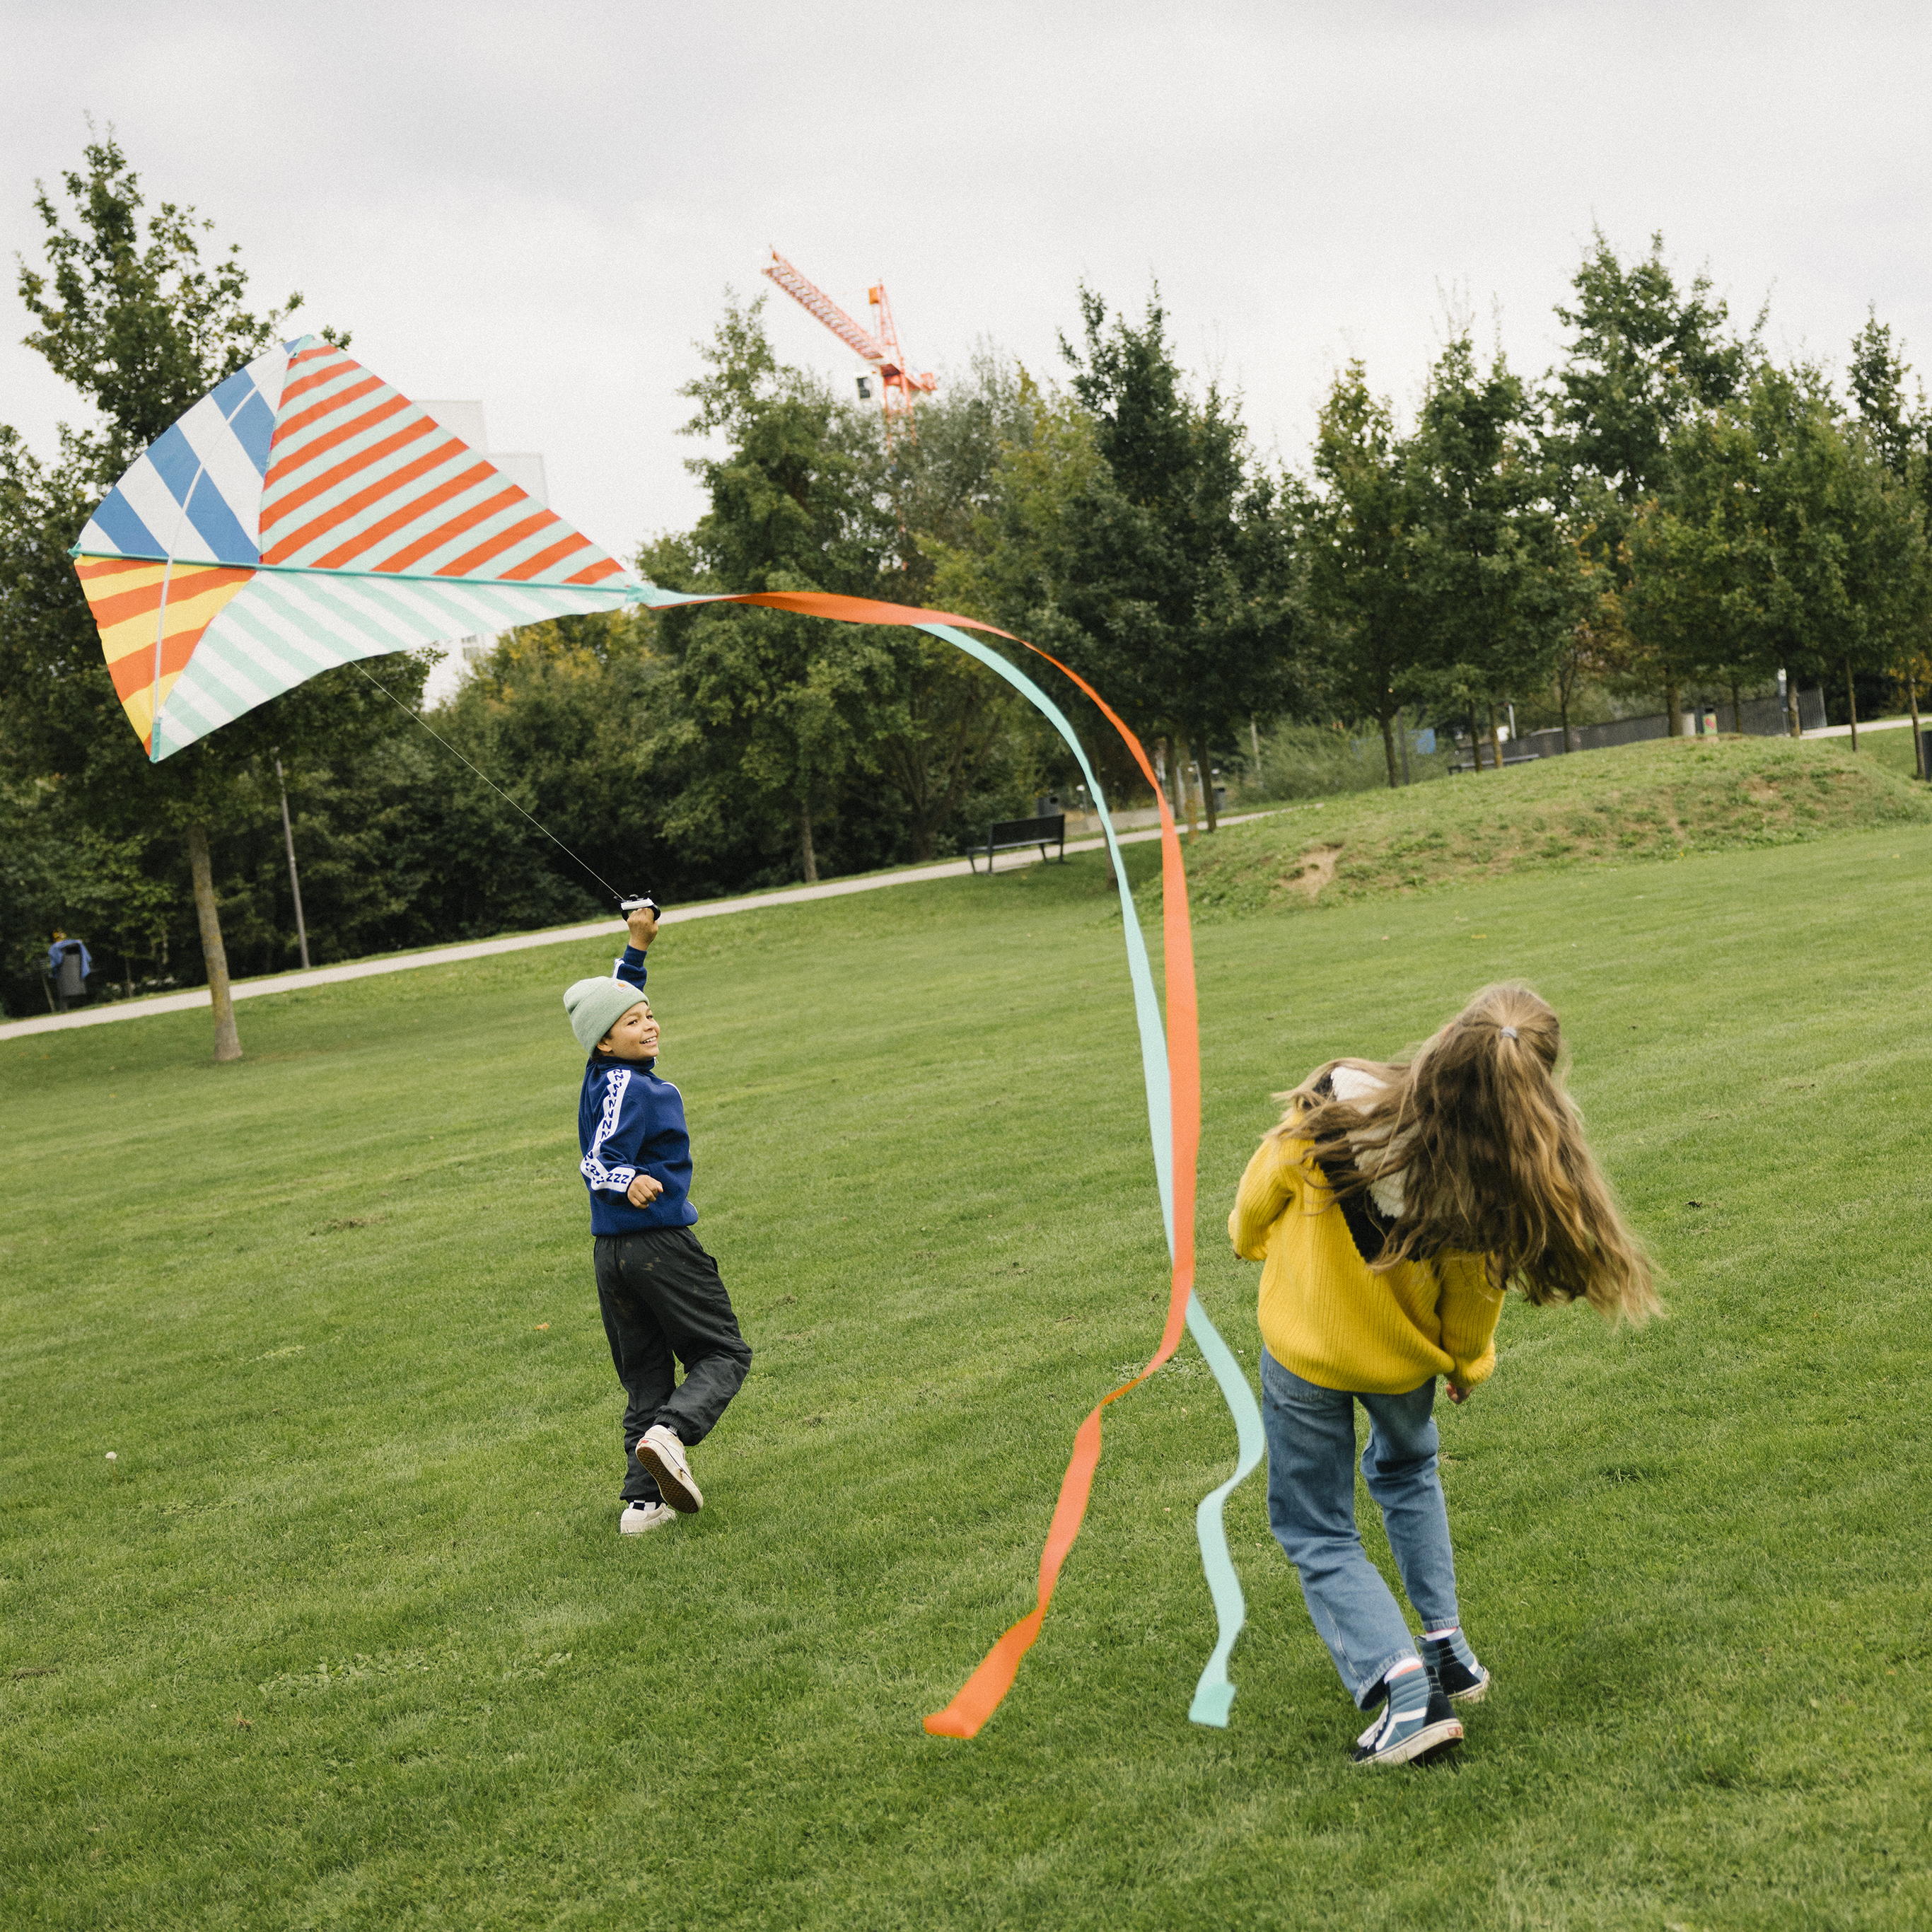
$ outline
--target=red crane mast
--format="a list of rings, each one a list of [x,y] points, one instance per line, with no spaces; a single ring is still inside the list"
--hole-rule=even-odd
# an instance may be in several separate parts
[[[938,379],[932,374],[910,372],[899,344],[889,300],[883,282],[867,290],[874,327],[864,328],[775,249],[762,272],[869,364],[879,385],[887,443],[890,444],[896,422],[902,421],[908,434],[916,434],[913,412],[914,394],[936,392]],[[868,399],[865,378],[860,381],[861,400]]]

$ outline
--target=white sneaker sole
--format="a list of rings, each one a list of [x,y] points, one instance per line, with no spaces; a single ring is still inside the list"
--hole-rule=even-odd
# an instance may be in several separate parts
[[[1463,1741],[1464,1729],[1459,1720],[1447,1719],[1424,1727],[1387,1752],[1355,1761],[1362,1766],[1383,1766],[1426,1761]]]
[[[638,1441],[634,1452],[640,1465],[651,1474],[657,1483],[662,1500],[679,1514],[697,1514],[703,1507],[703,1497],[687,1468],[664,1451],[646,1436]]]

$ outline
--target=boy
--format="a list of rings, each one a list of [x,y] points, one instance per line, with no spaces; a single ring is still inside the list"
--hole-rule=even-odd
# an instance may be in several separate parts
[[[688,1196],[692,1161],[680,1093],[654,1072],[661,1031],[644,994],[646,950],[656,932],[657,912],[647,906],[628,914],[630,941],[610,976],[574,982],[562,996],[574,1034],[589,1054],[579,1105],[580,1169],[590,1192],[596,1275],[601,1310],[617,1375],[628,1396],[623,1424],[626,1467],[619,1528],[626,1535],[652,1529],[703,1507],[685,1452],[709,1432],[743,1381],[752,1359],[715,1263],[691,1231],[698,1215]],[[675,1383],[673,1354],[684,1364],[684,1382]]]

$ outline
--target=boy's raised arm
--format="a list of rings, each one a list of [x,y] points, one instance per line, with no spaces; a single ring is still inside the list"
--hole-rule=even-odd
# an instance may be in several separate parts
[[[658,915],[654,908],[640,908],[628,914],[628,944],[625,952],[614,964],[614,976],[643,989],[646,983],[647,971],[644,956],[656,933]]]

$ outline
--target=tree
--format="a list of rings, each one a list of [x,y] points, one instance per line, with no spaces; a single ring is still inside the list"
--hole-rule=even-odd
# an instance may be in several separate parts
[[[977,571],[992,540],[1004,453],[1027,440],[1034,426],[1032,383],[990,350],[975,354],[967,375],[919,407],[916,436],[899,438],[889,451],[871,413],[864,422],[866,466],[876,500],[896,513],[900,531],[896,568],[882,585],[882,595],[998,622]],[[946,643],[915,632],[898,634],[893,646],[899,674],[898,703],[878,746],[878,773],[903,810],[913,858],[932,857],[940,837],[988,784],[1010,790],[1029,761],[1022,749],[1032,739],[1016,693],[982,664]]]
[[[1676,694],[1686,682],[1707,675],[1724,676],[1733,685],[1734,703],[1742,670],[1762,671],[1771,644],[1765,602],[1775,570],[1760,485],[1758,452],[1748,422],[1731,410],[1714,410],[1682,428],[1677,446],[1677,478],[1667,497],[1650,496],[1637,506],[1626,533],[1630,574],[1621,600],[1621,616],[1651,669],[1663,682],[1676,732]]]
[[[1084,339],[1078,347],[1062,339],[1075,397],[1092,416],[1097,463],[1067,509],[1058,566],[1059,607],[1072,622],[1080,666],[1143,734],[1165,729],[1174,740],[1183,806],[1190,744],[1208,760],[1214,740],[1256,712],[1276,710],[1285,697],[1300,620],[1292,573],[1292,552],[1277,485],[1251,464],[1238,402],[1210,382],[1197,400],[1186,395],[1156,290],[1138,328],[1121,316],[1110,322],[1103,299],[1083,286],[1079,292]],[[1211,782],[1204,782],[1210,832],[1217,823]]]
[[[1580,585],[1554,510],[1552,482],[1540,452],[1538,411],[1498,352],[1486,373],[1479,370],[1467,334],[1450,341],[1432,369],[1410,448],[1408,490],[1414,505],[1412,551],[1415,596],[1425,614],[1435,677],[1469,707],[1472,739],[1478,739],[1477,709],[1486,709],[1497,766],[1501,766],[1497,709],[1512,693],[1542,684],[1578,619]]]
[[[1712,297],[1710,278],[1700,272],[1682,292],[1664,260],[1662,233],[1653,234],[1648,256],[1624,266],[1600,228],[1573,280],[1576,304],[1556,308],[1558,320],[1576,333],[1558,378],[1552,412],[1552,443],[1571,465],[1603,476],[1628,511],[1661,488],[1667,478],[1670,443],[1679,424],[1699,409],[1712,407],[1741,394],[1756,356],[1762,316],[1746,338],[1727,334],[1728,304]]]
[[[872,628],[831,625],[779,612],[728,606],[673,614],[664,630],[677,660],[683,707],[680,721],[659,736],[659,751],[682,766],[681,793],[665,821],[672,835],[703,842],[748,806],[787,824],[806,881],[818,879],[817,826],[850,774],[872,770],[897,681],[892,647]],[[762,296],[746,308],[731,299],[712,342],[700,350],[709,370],[680,391],[698,405],[686,434],[723,435],[725,452],[691,463],[710,494],[710,506],[689,538],[700,586],[744,591],[821,591],[876,598],[895,536],[890,518],[868,492],[847,422],[824,386],[775,359],[762,324]]]
[[[1908,480],[1932,446],[1932,416],[1928,416],[1922,386],[1914,400],[1906,394],[1906,380],[1911,373],[1888,325],[1879,323],[1874,308],[1853,341],[1847,375],[1855,408],[1880,460],[1901,482]]]
[[[1389,405],[1370,392],[1364,363],[1356,359],[1336,376],[1318,415],[1313,466],[1318,495],[1309,507],[1306,524],[1309,598],[1322,626],[1318,677],[1322,694],[1349,718],[1374,718],[1382,731],[1389,787],[1400,784],[1394,722],[1409,696],[1426,652],[1424,619],[1413,566],[1414,501],[1409,454],[1397,437]]]
[[[1914,400],[1907,397],[1905,384],[1910,371],[1900,348],[1894,348],[1890,326],[1879,322],[1874,310],[1854,341],[1848,376],[1855,407],[1876,456],[1916,504],[1921,532],[1932,538],[1932,414],[1928,414],[1922,387]],[[1916,766],[1921,778],[1926,778],[1917,688],[1929,665],[1928,628],[1921,622],[1895,640],[1895,665],[1905,684],[1913,724]]]
[[[494,841],[498,862],[472,883],[473,897],[458,916],[464,926],[513,906],[527,909],[526,923],[584,916],[601,878],[621,890],[652,890],[669,896],[694,882],[676,869],[675,848],[663,838],[644,746],[669,711],[670,666],[656,650],[657,622],[648,612],[634,610],[568,616],[522,626],[502,636],[436,715],[434,728],[470,764],[490,775],[490,784],[445,760],[449,802],[436,813],[440,820],[460,812],[472,837]],[[556,844],[534,830],[531,820],[549,830]],[[506,806],[497,784],[515,801]]]
[[[1652,235],[1648,256],[1624,265],[1600,229],[1573,280],[1576,302],[1555,312],[1574,335],[1556,379],[1548,448],[1552,462],[1569,473],[1573,496],[1587,476],[1604,483],[1580,526],[1588,533],[1585,560],[1609,574],[1617,590],[1628,589],[1635,565],[1630,535],[1641,506],[1670,486],[1672,442],[1686,422],[1742,394],[1759,356],[1762,314],[1744,338],[1730,332],[1728,304],[1712,296],[1710,277],[1701,272],[1683,290],[1665,260],[1662,234]],[[1680,730],[1679,686],[1685,668],[1680,656],[1655,660],[1671,735]]]
[[[248,278],[236,248],[205,262],[200,240],[213,226],[190,208],[164,202],[146,220],[139,182],[111,133],[85,148],[85,170],[63,176],[71,212],[64,212],[43,185],[34,202],[46,231],[46,272],[22,262],[19,293],[39,326],[26,338],[102,417],[98,425],[76,432],[62,428],[60,459],[51,470],[38,464],[14,430],[0,428],[0,729],[10,755],[70,791],[83,819],[100,832],[164,823],[184,838],[214,1010],[218,1060],[239,1058],[211,853],[210,832],[242,804],[260,760],[280,742],[302,742],[312,748],[365,731],[385,703],[352,669],[312,681],[157,765],[148,765],[131,736],[104,665],[91,614],[65,555],[94,504],[138,454],[201,396],[272,342],[300,296],[262,315],[246,308]],[[423,667],[387,659],[387,682],[419,688]]]
[[[1598,524],[1592,513],[1592,500],[1600,488],[1572,494],[1560,537],[1569,547],[1567,572],[1574,594],[1574,614],[1558,637],[1550,670],[1550,692],[1556,700],[1564,752],[1572,751],[1570,710],[1586,681],[1606,680],[1626,671],[1632,646],[1614,568],[1595,544]]]
[[[1873,438],[1841,422],[1822,371],[1804,366],[1790,370],[1760,364],[1741,397],[1686,422],[1674,444],[1672,480],[1666,493],[1642,505],[1632,526],[1632,583],[1626,599],[1630,623],[1673,678],[1694,670],[1741,665],[1845,676],[1856,740],[1855,672],[1894,663],[1901,644],[1923,625],[1928,596],[1924,518],[1910,489],[1888,470]]]

